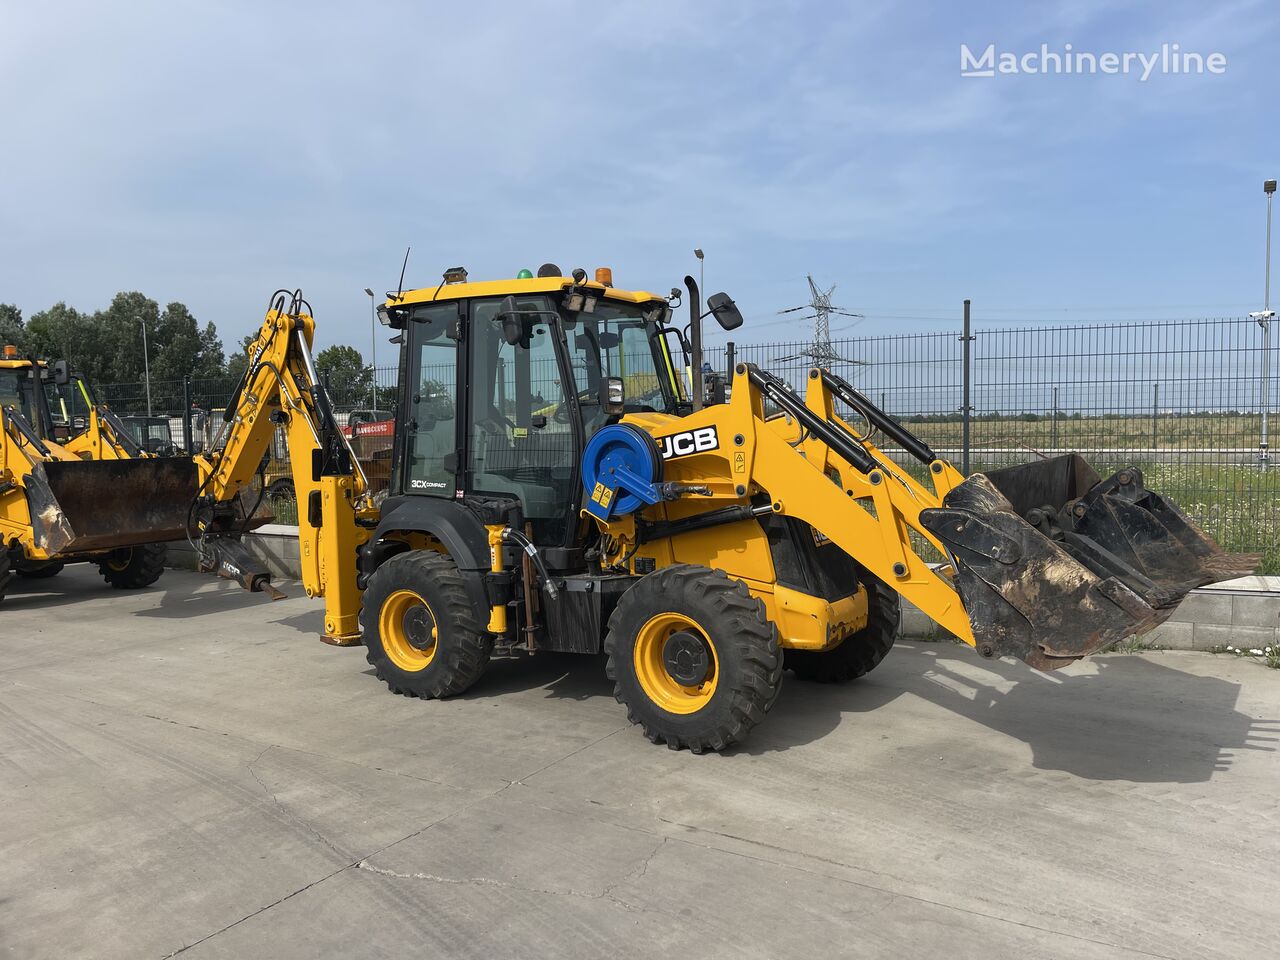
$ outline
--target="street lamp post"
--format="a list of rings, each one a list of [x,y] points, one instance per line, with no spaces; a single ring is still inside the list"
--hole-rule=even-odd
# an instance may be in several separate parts
[[[145,317],[139,318],[142,329],[142,334],[144,353],[144,376],[148,417],[152,416],[152,404],[149,371],[149,361],[147,335]]]
[[[1264,302],[1262,312],[1250,314],[1259,324],[1263,333],[1263,367],[1261,389],[1261,432],[1259,450],[1259,463],[1265,469],[1269,464],[1268,424],[1269,404],[1270,356],[1270,326],[1275,314],[1269,307],[1271,230],[1272,224],[1272,200],[1278,182],[1274,179],[1264,181],[1264,192],[1267,198],[1266,254],[1264,276]]]
[[[365,293],[370,297],[371,314],[371,408],[375,413],[377,409],[377,390],[376,347],[377,325],[375,296],[371,288],[365,288]]]

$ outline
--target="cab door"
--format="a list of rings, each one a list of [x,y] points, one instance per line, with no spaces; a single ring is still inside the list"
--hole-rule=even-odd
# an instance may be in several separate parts
[[[415,307],[408,325],[407,361],[402,374],[404,389],[402,408],[404,419],[402,469],[402,488],[405,493],[454,498],[457,492],[458,451],[459,447],[457,408],[459,356],[459,311],[457,301]]]
[[[518,345],[506,343],[499,320],[500,298],[472,300],[468,322],[467,409],[464,431],[466,458],[465,488],[470,492],[518,498],[538,543],[565,546],[577,526],[581,430],[576,406],[567,392],[557,343],[561,336],[558,318],[548,297],[535,295],[518,299],[517,307],[527,317],[527,338]]]

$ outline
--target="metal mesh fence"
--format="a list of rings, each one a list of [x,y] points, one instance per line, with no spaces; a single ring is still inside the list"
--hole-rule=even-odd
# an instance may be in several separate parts
[[[1248,318],[974,329],[969,367],[965,369],[961,331],[852,338],[833,341],[834,370],[930,444],[938,454],[959,464],[964,460],[962,395],[967,375],[971,395],[969,465],[975,471],[1070,451],[1084,454],[1104,475],[1125,465],[1141,468],[1151,488],[1172,497],[1228,550],[1262,552],[1267,572],[1280,572],[1280,475],[1261,458],[1263,359],[1261,329]],[[382,367],[352,383],[330,384],[333,401],[341,422],[395,409],[398,368]],[[771,370],[803,392],[809,367],[808,342],[737,345],[732,357]],[[182,382],[152,381],[151,410],[172,415],[174,439],[181,443]],[[101,398],[122,414],[146,412],[144,383],[97,385]],[[193,405],[212,412],[224,408],[236,384],[228,378],[191,381]],[[730,356],[725,347],[712,347],[704,357],[715,371],[727,372]],[[221,417],[210,417],[215,432]]]

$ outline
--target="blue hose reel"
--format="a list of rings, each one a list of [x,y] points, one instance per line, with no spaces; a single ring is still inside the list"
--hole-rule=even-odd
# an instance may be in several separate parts
[[[605,426],[598,430],[587,444],[582,457],[581,474],[587,497],[586,509],[595,518],[606,521],[616,516],[629,514],[669,498],[662,484],[662,460],[656,443],[650,434],[631,425],[620,423]]]

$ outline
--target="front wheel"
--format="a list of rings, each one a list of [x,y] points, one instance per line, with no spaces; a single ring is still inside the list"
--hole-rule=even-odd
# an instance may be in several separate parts
[[[482,630],[458,568],[449,557],[426,550],[398,554],[379,567],[371,577],[363,599],[360,621],[368,660],[377,675],[396,694],[431,699],[464,693],[481,675],[488,664],[492,641]]]
[[[15,572],[20,576],[27,579],[46,579],[57,575],[64,569],[65,564],[59,561],[49,561],[24,564],[19,564]]]
[[[783,666],[776,628],[766,617],[764,605],[740,582],[703,566],[677,564],[644,577],[626,592],[611,617],[605,642],[608,676],[615,681],[615,698],[626,707],[630,721],[639,724],[652,742],[664,742],[672,749],[688,748],[695,753],[721,750],[743,740],[751,729],[762,720],[778,696]]]
[[[167,544],[157,543],[112,551],[99,565],[100,573],[108,584],[117,589],[137,589],[153,585],[163,573],[167,552]]]

